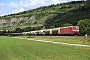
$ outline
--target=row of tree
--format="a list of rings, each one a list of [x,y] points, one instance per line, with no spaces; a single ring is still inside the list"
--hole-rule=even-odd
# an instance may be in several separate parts
[[[86,35],[84,34],[90,35],[90,19],[83,19],[85,20],[80,20],[77,25],[80,27],[80,34],[82,35]]]
[[[86,0],[86,7],[90,8],[90,0]]]
[[[83,19],[85,20],[80,20],[77,25],[78,26],[80,27],[80,35],[85,35],[86,34],[90,36],[90,19]],[[5,35],[7,33],[18,33],[31,31],[43,29],[47,29],[46,28],[45,26],[40,26],[42,27],[27,27],[23,29],[19,28],[14,29],[16,30],[10,31],[0,31],[0,35]],[[67,26],[71,25],[67,23],[63,25],[61,26]],[[51,26],[48,28],[55,28],[55,26]]]
[[[80,20],[77,25],[80,27],[80,34],[83,35],[87,34],[90,35],[90,19],[82,19],[84,20]],[[13,31],[7,31],[9,32],[5,31],[0,31],[0,35],[3,35],[5,33],[11,32],[9,33],[13,32],[20,33],[18,32],[22,32],[26,31],[24,32],[28,31],[37,30],[49,28],[53,28],[57,26],[53,25],[52,26],[50,25],[51,26],[47,26],[37,27],[27,27],[23,29],[19,28],[17,28]],[[90,0],[86,0],[85,6],[83,7],[90,8]],[[65,23],[65,24],[60,25],[62,26],[68,26],[72,24],[69,23]],[[59,14],[61,16],[57,16],[57,18],[59,18],[62,16]],[[42,15],[41,17],[45,14],[43,14],[43,15],[41,14],[43,13],[39,14]],[[56,18],[52,18],[55,20]],[[25,11],[23,14],[26,13]],[[80,0],[83,1],[85,0]],[[54,22],[53,20],[52,22]],[[52,6],[53,6],[53,5],[52,4]],[[37,19],[38,19],[38,18],[37,17]],[[49,23],[49,20],[48,21]],[[50,22],[51,24],[51,21]],[[65,22],[65,21],[64,20],[64,22]],[[57,23],[58,23],[58,22],[57,21]],[[46,23],[46,25],[47,25],[47,24]]]
[[[80,33],[81,35],[85,35],[86,34],[90,36],[90,19],[82,19],[84,20],[80,20],[77,25],[80,27]],[[90,8],[90,0],[86,0],[86,2],[84,6],[84,7],[89,8]],[[84,1],[85,0],[83,0],[83,1]]]

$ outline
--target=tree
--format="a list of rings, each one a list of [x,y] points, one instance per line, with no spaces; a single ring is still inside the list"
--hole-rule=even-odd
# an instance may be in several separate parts
[[[21,28],[17,28],[16,27],[15,32],[19,33],[23,31],[22,30]]]
[[[55,26],[51,26],[49,27],[50,29],[55,28]]]
[[[43,25],[41,29],[46,29],[45,25],[44,27]]]
[[[31,27],[27,27],[23,30],[27,32],[28,31],[32,31],[32,28]]]
[[[33,28],[36,30],[40,30],[41,28],[41,26],[38,26]]]
[[[80,20],[77,25],[80,27],[80,34],[83,35],[87,34],[90,35],[90,20],[88,19],[83,19],[85,20]]]
[[[67,23],[60,25],[63,27],[67,26],[71,26],[73,24]]]
[[[86,0],[86,7],[90,7],[90,0]]]

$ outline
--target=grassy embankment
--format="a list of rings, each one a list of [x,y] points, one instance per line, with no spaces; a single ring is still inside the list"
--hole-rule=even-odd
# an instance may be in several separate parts
[[[31,41],[25,39],[21,39],[9,37],[0,37],[0,60],[89,60],[90,58],[90,48],[80,47],[67,46],[54,44],[50,43],[43,43],[39,42]],[[46,38],[50,39],[52,38],[53,40],[53,37],[47,38],[49,37],[41,37],[41,39],[46,39],[44,38],[48,39]],[[33,37],[31,38],[35,38],[37,37]],[[40,37],[36,38],[39,39],[39,38]]]
[[[21,38],[30,38],[31,39],[32,38],[38,40],[43,40],[56,42],[61,42],[74,44],[83,44],[90,45],[90,38],[89,37],[85,37],[75,36],[21,36]]]

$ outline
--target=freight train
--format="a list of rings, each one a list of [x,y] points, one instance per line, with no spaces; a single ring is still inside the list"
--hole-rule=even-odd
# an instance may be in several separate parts
[[[18,33],[11,33],[11,35],[32,35],[30,36],[34,35],[37,36],[35,35],[40,36],[45,36],[43,35],[47,36],[54,35],[52,36],[61,35],[79,35],[79,31],[80,33],[79,28],[78,26],[68,26],[66,27],[61,27],[50,29],[39,30],[26,32]]]

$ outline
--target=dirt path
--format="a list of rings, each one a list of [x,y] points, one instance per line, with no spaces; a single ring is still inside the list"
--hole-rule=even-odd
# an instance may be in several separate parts
[[[46,42],[55,44],[59,44],[72,46],[76,46],[85,47],[89,47],[90,49],[90,45],[77,44],[73,44],[60,42],[56,42],[44,40],[37,40],[30,38],[26,38],[27,39],[25,40],[30,40],[40,42]],[[25,38],[15,37],[13,38],[24,39],[25,39]]]

